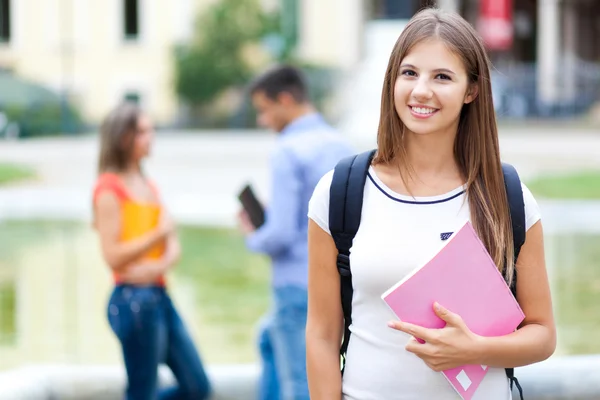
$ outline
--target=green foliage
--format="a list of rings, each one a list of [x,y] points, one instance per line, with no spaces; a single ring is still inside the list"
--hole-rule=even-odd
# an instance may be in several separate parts
[[[181,98],[193,105],[203,105],[209,103],[224,90],[229,87],[242,84],[252,77],[253,71],[243,53],[246,46],[257,42],[268,33],[277,30],[277,20],[275,16],[264,13],[257,0],[220,0],[208,9],[206,13],[200,15],[195,25],[194,39],[188,44],[180,46],[175,50],[175,85],[176,91]]]
[[[58,102],[53,102],[32,106],[8,105],[3,111],[10,122],[16,122],[19,126],[19,137],[27,137],[44,136],[65,133],[75,133],[80,132],[84,124],[77,110],[73,107],[69,105],[63,106]]]

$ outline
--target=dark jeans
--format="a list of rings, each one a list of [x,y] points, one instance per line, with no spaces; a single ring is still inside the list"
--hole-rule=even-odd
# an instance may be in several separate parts
[[[108,305],[108,319],[111,327],[121,343],[128,381],[126,392],[126,400],[201,400],[209,398],[210,384],[195,346],[165,289],[161,287],[138,287],[130,285],[119,285],[114,289]],[[159,391],[158,384],[158,366],[163,363],[171,369],[177,381],[177,386]]]

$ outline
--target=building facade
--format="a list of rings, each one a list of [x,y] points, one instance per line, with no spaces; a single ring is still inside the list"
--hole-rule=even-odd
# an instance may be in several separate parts
[[[191,36],[195,13],[215,0],[179,0],[170,2],[147,0],[0,0],[0,68],[53,89],[76,103],[88,121],[97,122],[118,102],[124,99],[135,100],[145,107],[158,124],[169,124],[177,113],[178,101],[173,89],[173,45]]]

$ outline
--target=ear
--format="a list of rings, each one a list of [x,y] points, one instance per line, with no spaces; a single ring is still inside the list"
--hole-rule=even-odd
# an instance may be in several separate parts
[[[472,102],[477,98],[478,94],[478,88],[477,83],[474,83],[470,84],[465,97],[464,104],[468,104]]]
[[[284,91],[279,94],[277,99],[279,103],[285,106],[289,106],[293,105],[297,102],[296,101],[292,95],[290,94],[292,93],[286,92]]]

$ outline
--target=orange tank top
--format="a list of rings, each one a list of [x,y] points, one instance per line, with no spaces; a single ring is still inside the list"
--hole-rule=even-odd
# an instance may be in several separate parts
[[[132,198],[119,176],[112,173],[104,173],[99,176],[94,188],[93,197],[93,202],[95,206],[98,196],[105,191],[110,191],[118,198],[120,205],[121,229],[120,240],[125,241],[137,238],[155,229],[159,224],[162,207],[159,202],[139,202]],[[163,256],[165,249],[164,243],[160,243],[152,248],[142,256],[140,260],[156,260]],[[159,199],[159,194],[155,185],[150,181],[150,185],[154,193],[156,198]],[[158,279],[157,284],[163,286],[165,285],[165,278],[162,276]],[[119,275],[115,272],[113,275],[116,285],[120,283]]]

